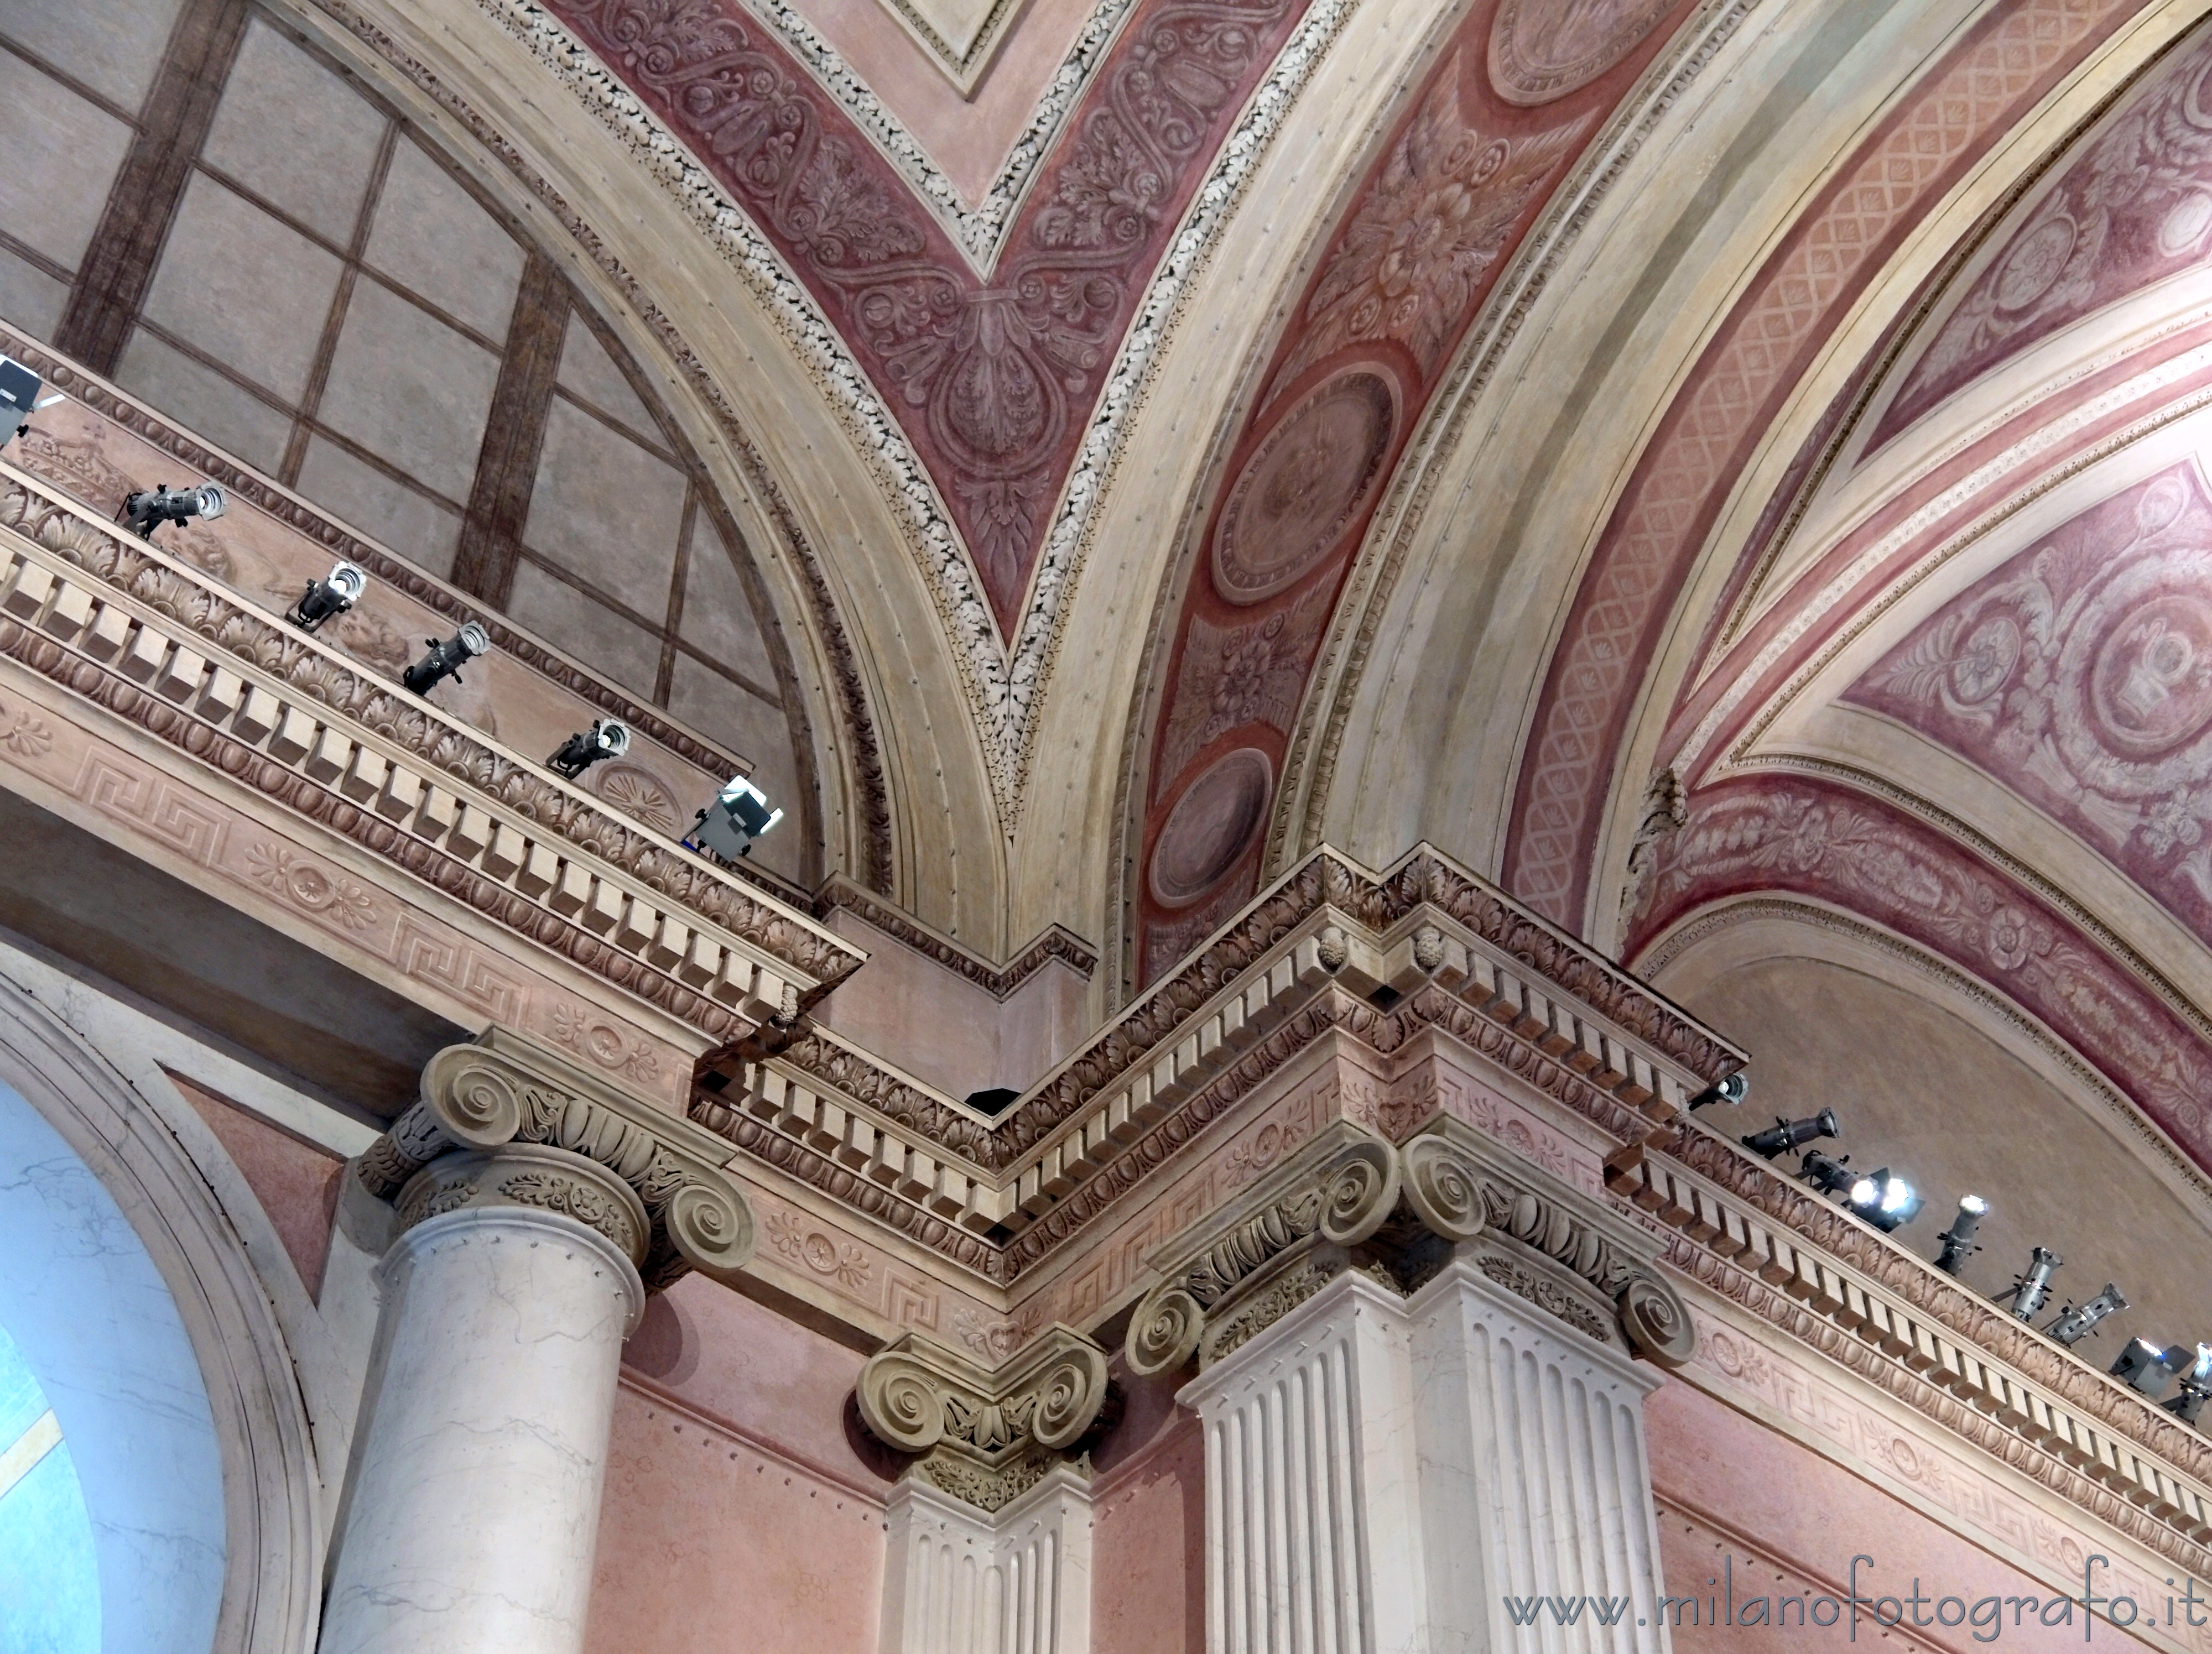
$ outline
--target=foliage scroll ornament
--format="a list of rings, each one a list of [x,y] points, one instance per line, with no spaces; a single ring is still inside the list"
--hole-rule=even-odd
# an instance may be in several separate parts
[[[1079,1447],[1108,1403],[1108,1358],[1099,1345],[1064,1325],[1048,1327],[1006,1366],[988,1370],[912,1332],[868,1361],[855,1388],[859,1412],[870,1434],[900,1451],[917,1456],[906,1473],[987,1510],[996,1510],[1021,1493]]]
[[[1399,1148],[1349,1121],[1335,1121],[1240,1203],[1203,1224],[1178,1246],[1161,1281],[1133,1312],[1124,1351],[1130,1371],[1140,1376],[1177,1371],[1196,1356],[1203,1366],[1220,1359],[1343,1273],[1360,1269],[1405,1293],[1417,1288],[1456,1255],[1489,1278],[1588,1336],[1611,1342],[1614,1324],[1634,1353],[1671,1368],[1692,1356],[1696,1343],[1686,1306],[1653,1265],[1659,1246],[1630,1220],[1455,1119],[1439,1113]]]
[[[721,1168],[729,1150],[713,1135],[629,1096],[544,1047],[495,1027],[477,1044],[448,1047],[433,1057],[423,1072],[421,1099],[363,1154],[357,1164],[362,1181],[377,1197],[397,1203],[404,1223],[430,1216],[428,1190],[453,1186],[441,1168],[465,1161],[477,1176],[476,1161],[512,1145],[538,1145],[556,1164],[584,1162],[611,1178],[637,1203],[641,1272],[648,1287],[663,1288],[694,1269],[723,1281],[733,1278],[750,1259],[756,1237],[753,1214],[741,1191]],[[611,1229],[549,1197],[532,1203],[564,1209],[616,1238]]]

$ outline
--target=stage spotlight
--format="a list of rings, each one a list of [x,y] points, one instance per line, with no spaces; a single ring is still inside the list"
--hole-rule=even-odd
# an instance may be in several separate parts
[[[1839,1123],[1833,1109],[1826,1109],[1814,1118],[1792,1121],[1778,1118],[1775,1127],[1742,1137],[1744,1145],[1769,1160],[1822,1137],[1834,1138],[1839,1135]]]
[[[2033,1248],[2030,1269],[2015,1278],[2015,1289],[2008,1312],[2024,1322],[2028,1321],[2047,1304],[2051,1275],[2063,1264],[2063,1257],[2039,1245]]]
[[[2192,1361],[2194,1353],[2182,1347],[2162,1349],[2137,1336],[2130,1340],[2112,1367],[2111,1373],[2140,1392],[2156,1399],[2176,1372]]]
[[[1853,1212],[1887,1233],[1914,1220],[1923,1207],[1924,1200],[1908,1182],[1883,1168],[1854,1183],[1846,1197]]]
[[[2179,1374],[2181,1388],[2179,1393],[2160,1405],[2192,1426],[2197,1424],[2209,1398],[2212,1398],[2212,1345],[2198,1344],[2194,1362]]]
[[[36,409],[49,407],[64,399],[59,394],[40,400],[39,395],[42,383],[36,373],[8,357],[0,354],[0,447],[27,430],[28,415]]]
[[[1988,1203],[1978,1196],[1968,1195],[1961,1198],[1952,1227],[1938,1237],[1943,1249],[1935,1263],[1936,1267],[1956,1276],[1966,1258],[1981,1248],[1972,1239],[1981,1220],[1990,1211]]]
[[[325,579],[308,582],[302,596],[285,618],[307,631],[314,632],[325,621],[350,609],[364,592],[368,579],[363,570],[349,562],[339,561]]]
[[[143,539],[150,540],[155,529],[164,524],[182,524],[195,517],[210,520],[223,515],[227,506],[226,496],[219,487],[210,482],[183,488],[172,488],[165,485],[150,491],[130,494],[125,500],[119,518]]]
[[[2045,1330],[2046,1336],[2069,1348],[2091,1333],[2100,1321],[2128,1306],[2126,1300],[2113,1283],[2109,1283],[2100,1293],[2081,1306],[2067,1307]]]
[[[1690,1100],[1686,1106],[1691,1112],[1717,1103],[1740,1105],[1747,1096],[1748,1081],[1747,1074],[1740,1070],[1725,1077]]]
[[[771,808],[765,796],[745,778],[733,778],[708,805],[697,813],[692,834],[685,842],[692,847],[708,849],[728,860],[749,855],[752,843],[775,826],[784,814],[780,808]]]
[[[404,685],[412,693],[425,696],[430,688],[449,676],[457,678],[461,667],[471,659],[486,654],[491,646],[488,634],[481,625],[472,621],[463,624],[453,637],[445,640],[427,639],[428,651],[423,659],[406,669],[403,676]]]
[[[1849,1156],[1831,1157],[1816,1150],[1808,1150],[1801,1161],[1799,1173],[1821,1194],[1831,1196],[1846,1194],[1859,1179],[1859,1174],[1848,1166]]]
[[[632,739],[628,727],[617,720],[595,720],[589,730],[574,733],[546,760],[549,767],[573,779],[593,763],[619,756],[625,753]]]

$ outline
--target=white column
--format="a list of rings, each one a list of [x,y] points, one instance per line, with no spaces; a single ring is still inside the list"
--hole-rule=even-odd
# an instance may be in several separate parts
[[[1177,1397],[1200,1416],[1206,1441],[1207,1647],[1210,1654],[1407,1654],[1428,1649],[1414,1390],[1408,1327],[1401,1300],[1368,1276],[1356,1272],[1340,1274],[1304,1302],[1203,1370]]]
[[[1657,1654],[1669,1646],[1656,1607],[1657,1536],[1642,1422],[1642,1403],[1661,1378],[1614,1346],[1578,1332],[1461,1258],[1423,1287],[1407,1307],[1412,1338],[1433,1646],[1499,1651],[1540,1645],[1549,1651]],[[1529,1614],[1528,1597],[1558,1598],[1536,1609],[1542,1632],[1516,1627],[1504,1602],[1510,1595]],[[1559,1294],[1571,1313],[1592,1313]]]
[[[887,1501],[886,1575],[880,1654],[1090,1654],[1091,1496],[1087,1477],[1063,1464],[999,1512],[990,1514],[915,1477],[902,1481]]]
[[[573,1654],[582,1647],[602,1487],[622,1342],[644,1306],[639,1272],[627,1251],[579,1218],[529,1205],[472,1205],[428,1217],[404,1233],[386,1257],[380,1361],[325,1610],[321,1654]]]

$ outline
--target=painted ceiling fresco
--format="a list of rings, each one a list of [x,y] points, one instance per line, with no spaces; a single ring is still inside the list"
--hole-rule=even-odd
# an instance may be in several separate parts
[[[1162,678],[1169,687],[1155,720],[1140,857],[1139,974],[1149,981],[1213,930],[1251,895],[1290,730],[1348,568],[1392,473],[1459,342],[1530,224],[1662,39],[1659,27],[1681,9],[1674,0],[1580,0],[1565,6],[1505,0],[1474,9],[1446,49],[1334,237],[1295,312],[1234,445],[1187,579]]]
[[[948,505],[972,555],[1003,639],[1012,636],[1049,518],[1123,332],[1207,161],[1304,9],[1293,0],[1143,0],[1085,94],[988,267],[979,271],[939,220],[835,100],[736,0],[556,0],[551,9],[706,164],[792,265],[891,408]]]
[[[2137,9],[2133,0],[2029,0],[1988,13],[1897,105],[1788,234],[1721,325],[1645,448],[1583,576],[1553,654],[1524,751],[1504,862],[1504,882],[1540,912],[1571,927],[1583,923],[1594,858],[1628,719],[1687,577],[1731,489],[1827,339],[1917,221],[2103,37]]]

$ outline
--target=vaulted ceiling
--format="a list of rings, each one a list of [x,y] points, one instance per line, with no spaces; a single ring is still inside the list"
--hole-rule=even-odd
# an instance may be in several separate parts
[[[1270,877],[1324,839],[1379,864],[1424,837],[1663,980],[1730,921],[1856,926],[2034,1033],[2156,1140],[2210,1165],[2212,812],[2212,489],[2202,457],[2212,377],[2212,42],[2200,0],[270,0],[264,25],[358,88],[514,237],[638,404],[630,426],[739,575],[686,624],[684,560],[636,578],[517,533],[486,581],[464,478],[447,485],[462,550],[444,573],[605,671],[623,638],[528,596],[538,577],[622,612],[643,640],[631,676],[677,718],[718,716],[683,674],[708,669],[772,706],[817,835],[789,875],[842,872],[996,960],[1055,922],[1101,946],[1100,1012],[1204,939]],[[624,418],[565,366],[540,376],[602,422]],[[336,416],[295,406],[284,454],[313,447]],[[147,13],[189,16],[232,1],[132,0]],[[629,485],[594,470],[576,512]],[[373,225],[343,257],[380,271]],[[0,68],[61,51],[26,35]]]

